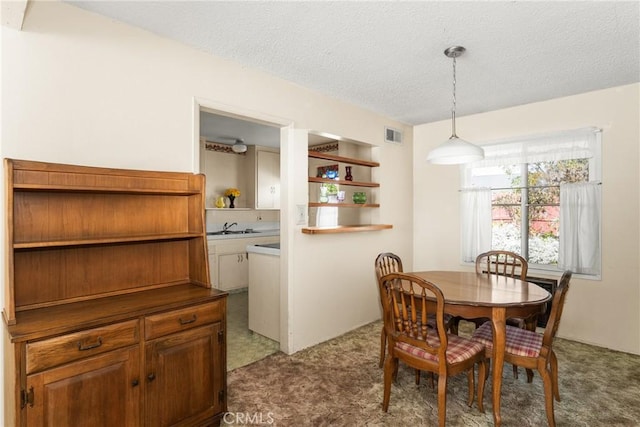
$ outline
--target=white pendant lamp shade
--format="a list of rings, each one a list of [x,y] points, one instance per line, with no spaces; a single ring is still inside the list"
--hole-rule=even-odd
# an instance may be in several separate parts
[[[481,147],[477,146],[455,136],[452,136],[445,142],[428,153],[427,160],[429,163],[446,165],[467,163],[483,159],[484,157],[484,151]]]
[[[453,46],[444,51],[446,56],[453,59],[453,95],[452,118],[452,134],[448,140],[429,152],[427,159],[428,163],[448,165],[467,163],[483,159],[484,157],[484,150],[478,146],[459,138],[456,134],[455,120],[456,102],[456,58],[464,53],[466,49],[460,46]]]
[[[247,147],[242,139],[236,139],[235,143],[231,147],[233,152],[238,153],[242,153],[247,151]]]

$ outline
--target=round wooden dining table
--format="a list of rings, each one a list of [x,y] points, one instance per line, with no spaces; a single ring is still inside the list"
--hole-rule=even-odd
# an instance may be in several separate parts
[[[552,296],[549,292],[535,284],[509,277],[492,274],[481,274],[473,272],[449,271],[421,271],[409,273],[420,277],[434,284],[442,291],[445,301],[444,311],[449,314],[466,318],[478,318],[485,317],[491,320],[493,327],[493,350],[492,397],[494,420],[496,426],[501,425],[500,409],[501,387],[504,360],[506,329],[506,319],[515,317],[526,318],[542,311]]]

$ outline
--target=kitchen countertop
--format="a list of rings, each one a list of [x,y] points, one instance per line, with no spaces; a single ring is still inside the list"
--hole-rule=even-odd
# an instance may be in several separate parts
[[[280,256],[280,243],[271,243],[273,244],[268,244],[246,245],[246,249],[248,253],[262,254],[265,255]]]

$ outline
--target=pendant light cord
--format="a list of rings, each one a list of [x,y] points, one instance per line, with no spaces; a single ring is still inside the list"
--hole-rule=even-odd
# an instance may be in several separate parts
[[[453,93],[452,116],[452,133],[451,138],[457,138],[456,131],[455,123],[456,105],[456,61],[457,55],[453,55]]]

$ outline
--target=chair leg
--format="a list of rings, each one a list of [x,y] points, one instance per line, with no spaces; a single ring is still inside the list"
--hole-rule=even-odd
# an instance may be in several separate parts
[[[527,378],[527,382],[530,383],[532,383],[533,379],[533,375],[534,375],[532,370],[530,369],[526,369]]]
[[[518,367],[516,365],[512,365],[513,369],[513,373],[514,379],[518,379]]]
[[[468,400],[467,404],[470,408],[472,406],[475,395],[475,382],[474,384],[475,378],[475,365],[474,365],[467,371],[468,383]]]
[[[558,364],[556,354],[552,349],[550,357],[551,370],[553,385],[553,390],[555,399],[560,402],[559,388],[558,383]]]
[[[444,375],[439,375],[438,384],[438,411],[439,427],[445,427],[446,419],[446,396],[447,378],[446,374]]]
[[[449,329],[451,334],[458,335],[458,330],[460,319],[459,317],[453,317],[450,321],[449,325]]]
[[[488,371],[487,366],[487,360],[485,359],[479,362],[478,383],[478,408],[482,414],[485,412],[483,406],[483,398],[485,382],[488,375],[487,374]]]
[[[487,380],[490,374],[491,368],[491,360],[493,360],[489,358],[485,358],[486,367],[485,374],[485,381]]]
[[[382,404],[384,413],[385,411],[387,413],[390,399],[391,384],[394,377],[395,379],[395,373],[397,373],[398,360],[390,355],[390,357],[386,359],[384,367],[384,383],[383,402]]]
[[[397,359],[396,358],[392,375],[393,382],[397,380],[398,368],[399,364]]]
[[[545,406],[547,417],[549,427],[555,427],[554,407],[553,398],[553,384],[552,375],[549,369],[545,366],[539,366],[538,370],[542,376],[544,388],[545,398]]]
[[[415,369],[415,384],[418,385],[420,384],[421,375],[421,371],[419,369]]]
[[[380,351],[379,368],[382,368],[384,363],[386,344],[386,331],[384,327],[384,325],[381,332],[381,346]]]

